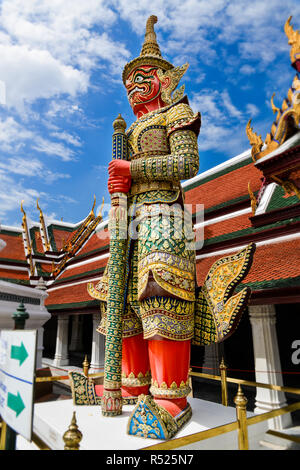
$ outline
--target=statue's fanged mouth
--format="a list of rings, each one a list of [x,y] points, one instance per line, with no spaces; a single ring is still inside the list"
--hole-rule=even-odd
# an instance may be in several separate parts
[[[136,86],[128,93],[128,98],[131,99],[134,93],[139,92],[139,93],[143,93],[145,90],[142,88],[140,88]]]

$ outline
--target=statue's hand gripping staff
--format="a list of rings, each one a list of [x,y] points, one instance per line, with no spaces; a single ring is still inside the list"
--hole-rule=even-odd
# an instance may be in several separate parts
[[[109,270],[108,298],[107,299],[107,323],[105,353],[104,380],[104,388],[102,400],[102,414],[105,416],[115,416],[122,413],[121,379],[122,363],[122,318],[125,306],[126,261],[127,233],[127,198],[126,193],[116,192],[111,194],[111,208],[109,216],[110,247]],[[126,124],[123,118],[119,115],[113,124],[114,129],[113,138],[113,159],[127,159],[127,140],[125,132]]]

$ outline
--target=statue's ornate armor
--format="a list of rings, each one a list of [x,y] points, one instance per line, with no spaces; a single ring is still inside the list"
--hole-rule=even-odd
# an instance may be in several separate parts
[[[198,172],[199,162],[197,139],[200,127],[200,113],[194,114],[186,100],[149,114],[137,120],[127,131],[129,158],[131,162],[132,185],[128,200],[128,211],[129,219],[134,225],[134,234],[137,234],[137,240],[131,239],[129,230],[128,250],[130,250],[130,270],[128,282],[128,301],[123,323],[123,337],[128,337],[143,333],[145,339],[158,334],[162,337],[179,341],[193,338],[194,328],[195,274],[195,257],[191,216],[183,208],[183,193],[179,180],[190,178]],[[150,272],[157,284],[167,292],[169,296],[157,296],[141,299],[146,289]],[[102,299],[106,302],[108,269],[97,287],[102,294]],[[98,331],[105,334],[106,315],[105,304],[102,308],[103,315]]]

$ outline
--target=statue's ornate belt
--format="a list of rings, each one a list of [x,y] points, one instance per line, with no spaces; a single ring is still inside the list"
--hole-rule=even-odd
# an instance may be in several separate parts
[[[179,183],[170,181],[146,181],[142,182],[133,182],[131,186],[130,193],[130,195],[134,195],[150,191],[157,190],[165,190],[176,191],[180,190],[180,186]]]
[[[166,150],[164,151],[160,149],[160,150],[155,149],[157,150],[150,150],[142,152],[136,153],[130,157],[130,161],[135,160],[141,158],[156,157],[161,156],[168,155],[170,152]]]

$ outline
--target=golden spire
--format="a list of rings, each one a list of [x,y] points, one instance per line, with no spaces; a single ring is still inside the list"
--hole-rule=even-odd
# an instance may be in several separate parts
[[[151,15],[148,19],[146,25],[145,40],[141,51],[140,56],[146,56],[151,55],[159,57],[162,57],[159,46],[158,45],[156,37],[156,34],[154,30],[154,26],[157,22],[157,16],[153,15]]]
[[[145,39],[140,55],[125,65],[122,77],[124,85],[126,80],[129,75],[137,66],[144,65],[156,66],[160,68],[165,71],[173,68],[173,65],[162,57],[157,41],[156,36],[154,29],[154,24],[157,23],[157,18],[155,15],[151,15],[148,19],[146,25]]]

